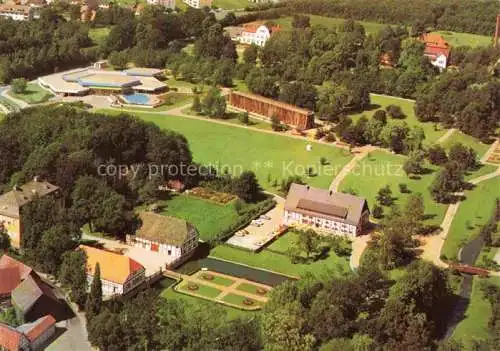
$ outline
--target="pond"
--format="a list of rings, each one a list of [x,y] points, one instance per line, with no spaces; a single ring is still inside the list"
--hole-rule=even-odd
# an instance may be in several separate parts
[[[286,281],[293,280],[293,278],[279,274],[235,263],[208,257],[206,258],[202,258],[198,260],[188,262],[176,270],[177,272],[185,274],[192,274],[203,268],[220,273],[242,278],[259,283],[268,285],[274,287]]]

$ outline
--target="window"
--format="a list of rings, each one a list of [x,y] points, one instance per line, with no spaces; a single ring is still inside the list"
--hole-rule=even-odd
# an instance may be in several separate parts
[[[168,255],[171,255],[171,250],[170,249],[167,251]]]

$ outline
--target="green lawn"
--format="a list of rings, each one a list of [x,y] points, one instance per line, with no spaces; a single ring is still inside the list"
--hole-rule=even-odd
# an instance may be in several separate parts
[[[236,282],[233,280],[228,278],[222,277],[218,275],[212,275],[213,279],[209,280],[205,280],[211,283],[227,287],[232,285]],[[203,276],[204,272],[200,272],[200,274],[196,276],[201,279],[205,279]]]
[[[146,121],[155,123],[162,128],[173,130],[182,134],[188,139],[191,150],[196,161],[206,165],[212,165],[220,170],[228,169],[232,174],[238,174],[245,170],[251,170],[255,172],[262,187],[267,190],[276,190],[273,186],[274,180],[279,184],[282,180],[294,175],[302,176],[305,181],[313,186],[327,188],[335,176],[352,157],[346,150],[327,145],[314,143],[306,140],[301,140],[279,135],[265,133],[212,123],[208,121],[198,120],[175,116],[163,116],[145,113],[134,113],[139,117]],[[315,175],[311,177],[307,176],[307,167],[314,167]],[[325,157],[330,164],[323,166],[319,165],[321,157]],[[312,150],[307,152],[306,147],[311,142]],[[112,114],[117,114],[112,110],[100,110]]]
[[[89,31],[89,36],[95,45],[101,45],[105,40],[109,34],[111,27],[103,27],[101,28],[90,28]]]
[[[253,294],[259,295],[260,296],[257,291],[259,288],[259,287],[253,284],[247,283],[242,283],[236,287],[236,289],[242,291],[247,292]],[[265,296],[264,294],[263,296]]]
[[[22,100],[30,104],[35,104],[47,101],[47,100],[54,95],[44,89],[39,85],[35,83],[28,83],[25,93],[19,94],[15,93],[11,90],[9,94],[15,98]]]
[[[348,259],[338,256],[331,250],[326,258],[307,264],[293,264],[288,256],[265,249],[257,253],[249,252],[223,245],[219,245],[210,252],[211,256],[244,264],[254,267],[266,269],[280,273],[300,277],[309,272],[317,276],[337,274],[350,271],[349,266]],[[277,240],[285,241],[282,245],[292,245],[292,239],[286,235]]]
[[[199,287],[198,288],[197,290],[189,290],[188,287],[188,283],[186,282],[181,282],[177,287],[178,290],[183,291],[189,293],[200,295],[212,299],[218,296],[221,292],[221,290],[205,285],[197,283],[195,284]]]
[[[436,142],[440,137],[446,133],[446,129],[439,128],[436,132],[435,127],[435,123],[422,123],[415,117],[414,108],[415,103],[414,101],[402,99],[395,97],[384,95],[371,94],[371,105],[380,107],[374,108],[368,111],[365,111],[361,113],[351,114],[352,121],[356,121],[363,115],[370,119],[378,108],[384,109],[390,104],[400,106],[406,117],[404,120],[409,126],[418,126],[422,127],[425,133],[425,137],[424,144],[428,145]]]
[[[262,306],[262,302],[255,300],[251,299],[252,302],[253,300],[253,305],[247,305],[243,303],[246,299],[245,297],[240,295],[234,294],[230,294],[226,295],[222,300],[229,303],[240,306],[243,308],[247,308],[255,306]]]
[[[232,203],[221,205],[201,199],[183,195],[178,195],[167,201],[158,203],[161,205],[167,205],[161,213],[165,215],[181,218],[193,224],[199,232],[201,240],[208,240],[214,237],[232,224],[238,219],[238,215]]]
[[[460,204],[443,247],[442,252],[448,259],[456,259],[460,248],[465,244],[471,240],[477,235],[479,228],[489,220],[495,205],[495,197],[499,197],[500,181],[500,176],[480,183],[472,190],[465,192],[466,200]]]
[[[488,323],[492,312],[490,303],[484,296],[480,288],[481,282],[486,282],[500,286],[500,277],[491,277],[486,279],[478,277],[474,277],[473,284],[472,293],[470,297],[470,302],[465,314],[465,318],[461,321],[455,330],[452,339],[459,340],[464,343],[465,350],[472,350],[472,340],[481,340],[488,337]]]
[[[483,155],[484,155],[491,145],[485,144],[481,142],[477,139],[469,135],[463,133],[459,131],[456,131],[446,140],[441,144],[448,150],[449,150],[453,144],[460,143],[472,148],[476,151],[479,160]]]
[[[440,33],[447,42],[452,46],[469,46],[473,47],[484,46],[492,46],[492,38],[489,36],[479,35],[467,33],[461,33],[445,31],[438,31],[434,33]]]
[[[256,312],[250,311],[245,311],[217,303],[209,301],[203,299],[177,292],[170,287],[163,290],[161,294],[162,298],[169,299],[175,299],[184,301],[189,304],[192,305],[208,306],[211,305],[215,308],[219,310],[221,314],[226,314],[229,319],[234,319],[245,316]]]
[[[392,191],[392,195],[396,198],[395,203],[404,206],[406,198],[411,194],[404,194],[400,193],[398,184],[403,183],[407,184],[410,191],[415,193],[420,192],[423,196],[426,214],[430,217],[427,221],[430,224],[440,224],[446,211],[447,206],[435,203],[432,198],[428,189],[434,178],[438,167],[427,165],[431,173],[427,174],[421,175],[421,179],[412,179],[408,178],[402,169],[406,157],[401,155],[397,155],[382,151],[376,151],[365,157],[349,175],[345,178],[340,187],[341,191],[353,190],[359,195],[367,198],[371,210],[376,202],[376,197],[379,189],[388,184]],[[388,207],[383,210],[389,211]]]
[[[129,110],[134,110],[146,112],[151,111],[158,112],[163,111],[168,111],[178,107],[183,107],[181,106],[187,105],[192,102],[193,96],[189,94],[175,93],[169,93],[166,98],[166,102],[159,106],[154,108],[140,107],[133,107],[127,106],[122,109]]]
[[[242,9],[252,4],[252,3],[247,0],[214,0],[214,5],[219,8],[228,9],[226,10]]]

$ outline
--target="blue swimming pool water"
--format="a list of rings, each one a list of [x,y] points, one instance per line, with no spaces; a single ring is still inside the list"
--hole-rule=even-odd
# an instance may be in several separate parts
[[[135,94],[123,95],[123,97],[127,102],[131,104],[142,105],[149,105],[149,103],[150,99],[148,95],[139,93],[133,93]]]

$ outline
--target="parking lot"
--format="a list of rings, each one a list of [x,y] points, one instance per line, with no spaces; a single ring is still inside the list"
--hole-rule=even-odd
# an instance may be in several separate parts
[[[231,237],[231,238],[227,240],[227,244],[249,250],[256,251],[264,246],[280,233],[278,231],[282,223],[282,217],[284,209],[284,199],[276,196],[274,199],[277,203],[276,207],[272,209],[267,213],[265,215],[266,219],[263,218],[258,221],[262,224],[258,226],[251,224]]]

